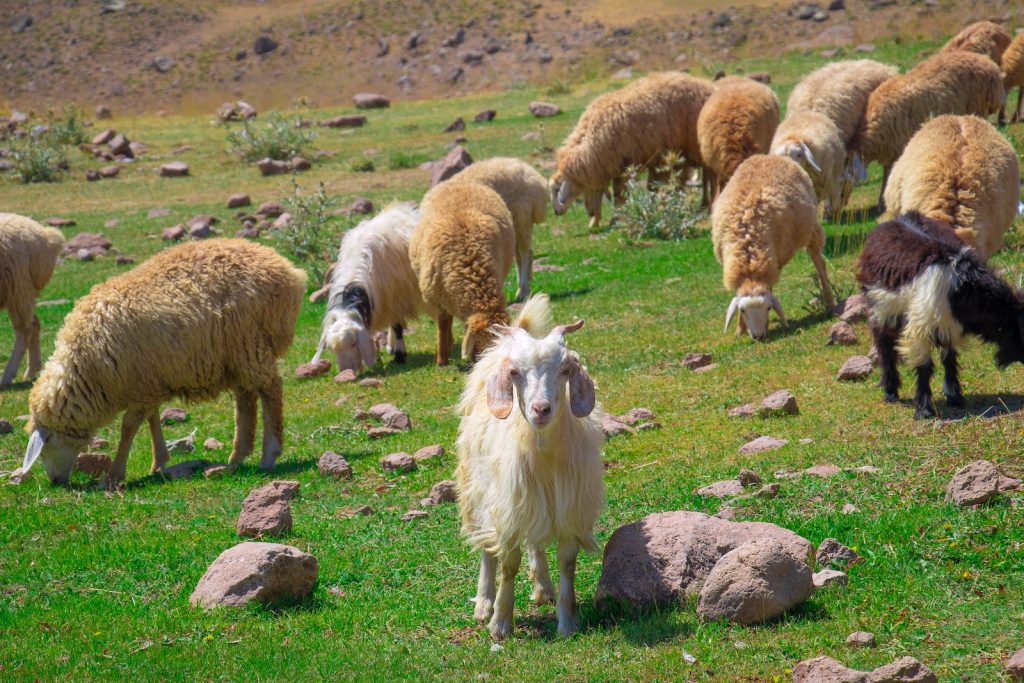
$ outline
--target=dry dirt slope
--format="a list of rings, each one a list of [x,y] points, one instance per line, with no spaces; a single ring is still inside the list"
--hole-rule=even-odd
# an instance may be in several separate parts
[[[353,92],[369,89],[402,99],[419,99],[512,87],[518,82],[557,83],[630,68],[646,71],[674,66],[712,72],[737,56],[780,55],[788,49],[826,48],[838,43],[851,47],[897,30],[907,38],[947,36],[972,19],[997,18],[1014,30],[1024,16],[1020,3],[967,0],[846,0],[823,21],[799,20],[797,3],[646,0],[629,4],[616,0],[498,0],[483,4],[468,0],[89,0],[30,0],[0,4],[0,105],[25,109],[59,105],[70,99],[88,107],[102,102],[122,113],[162,109],[182,113],[208,111],[229,98],[244,97],[262,108],[282,106],[303,97],[323,106],[348,102]],[[255,47],[261,36],[265,47],[277,46],[259,55]]]

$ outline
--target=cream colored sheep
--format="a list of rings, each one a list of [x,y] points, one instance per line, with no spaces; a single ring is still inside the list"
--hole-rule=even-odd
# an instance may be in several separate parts
[[[987,259],[1003,246],[1003,237],[1017,215],[1020,192],[1020,180],[1017,156],[1013,147],[991,124],[977,117],[945,115],[931,120],[916,133],[893,168],[885,194],[886,211],[898,216],[912,211],[950,224],[962,240],[978,249],[983,259]]]
[[[968,51],[988,57],[998,66],[1002,64],[1003,54],[1011,42],[1012,37],[1006,29],[990,21],[981,21],[970,24],[950,40],[941,50],[946,51]]]
[[[998,111],[1004,100],[1002,71],[989,58],[972,52],[953,50],[938,53],[922,62],[903,75],[890,79],[877,88],[869,99],[860,130],[848,150],[865,162],[878,161],[884,168],[882,196],[893,165],[910,139],[929,118],[944,114],[988,116]]]
[[[550,181],[552,208],[560,216],[582,195],[592,229],[600,223],[602,197],[612,182],[620,181],[615,192],[621,200],[621,178],[629,167],[651,168],[659,163],[667,152],[674,152],[691,163],[703,165],[696,133],[697,120],[701,108],[713,91],[713,85],[708,81],[677,72],[652,73],[617,91],[600,96],[589,105],[566,140],[556,154],[557,169]]]
[[[159,405],[168,399],[210,400],[229,388],[236,396],[235,439],[229,465],[238,466],[253,449],[258,399],[263,405],[262,469],[272,469],[283,442],[282,380],[275,365],[291,344],[307,276],[270,248],[239,239],[216,239],[187,243],[162,251],[136,268],[93,287],[89,294],[79,299],[59,333],[54,351],[29,395],[31,438],[19,476],[24,476],[39,456],[52,482],[66,483],[78,453],[86,448],[96,430],[124,411],[118,453],[108,473],[108,486],[123,480],[132,440],[143,421],[148,421],[153,439],[153,472],[160,469],[169,461],[159,423]]]
[[[798,111],[787,116],[778,127],[771,144],[771,153],[789,157],[801,165],[811,178],[819,202],[825,202],[824,214],[827,218],[837,214],[842,202],[843,177],[846,159],[845,146],[834,123],[823,114],[812,111]]]
[[[410,261],[417,276],[422,296],[428,308],[434,310],[438,331],[436,363],[442,366],[449,361],[453,345],[452,330],[453,317],[458,317],[466,321],[466,332],[462,347],[462,357],[473,360],[492,343],[492,325],[509,323],[502,284],[513,266],[515,250],[515,234],[512,216],[500,195],[485,185],[473,182],[440,183],[425,196],[421,208],[421,219],[410,242]]]
[[[1015,86],[1018,90],[1018,98],[1015,112],[1012,119],[1013,124],[1021,120],[1022,92],[1024,92],[1024,34],[1018,34],[1003,54],[1002,61],[1002,69],[1004,73],[1004,86],[1007,100],[1011,91]],[[1006,121],[1006,100],[1000,109],[999,120],[1000,125],[1005,125]]]
[[[602,451],[604,438],[597,415],[594,385],[575,353],[567,348],[565,335],[582,327],[583,321],[551,328],[547,296],[537,296],[528,300],[514,326],[498,328],[498,342],[482,355],[467,378],[460,406],[461,420],[457,444],[459,459],[457,474],[463,534],[482,555],[475,610],[477,621],[488,622],[492,637],[503,638],[512,631],[515,583],[524,544],[528,550],[534,600],[539,603],[555,602],[555,592],[548,569],[545,548],[556,541],[560,584],[556,609],[559,635],[569,635],[578,629],[575,587],[576,560],[580,549],[597,551],[593,528],[604,505]],[[500,566],[500,587],[494,583]]]
[[[834,306],[822,252],[826,239],[817,218],[817,201],[810,178],[797,163],[787,157],[771,155],[755,155],[743,162],[724,189],[712,211],[712,239],[716,258],[723,267],[723,282],[727,290],[736,292],[726,315],[726,330],[737,310],[740,314],[737,335],[746,327],[753,339],[762,339],[767,335],[769,307],[775,310],[784,326],[786,320],[781,304],[771,290],[779,281],[781,270],[800,248],[806,248],[816,269],[826,303],[830,309]]]
[[[517,300],[524,300],[529,296],[532,271],[532,240],[534,225],[544,222],[548,205],[548,185],[543,176],[529,164],[515,158],[499,157],[474,163],[449,180],[449,182],[469,181],[484,184],[495,191],[502,197],[512,216],[516,239],[516,257],[518,268],[518,283]]]
[[[29,218],[14,214],[0,213],[0,309],[6,309],[15,333],[14,346],[0,381],[0,387],[12,384],[27,348],[29,358],[23,379],[30,380],[37,375],[41,367],[40,324],[35,312],[35,300],[49,281],[63,247],[64,239],[58,230],[45,227]]]
[[[699,113],[697,125],[697,135],[706,172],[710,180],[712,206],[721,189],[745,159],[755,154],[766,154],[770,151],[772,139],[779,124],[779,100],[768,86],[744,77],[725,77],[714,83],[715,90]]]

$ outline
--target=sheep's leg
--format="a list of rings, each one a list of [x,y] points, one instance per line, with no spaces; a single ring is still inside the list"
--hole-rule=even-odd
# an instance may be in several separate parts
[[[0,380],[0,386],[6,386],[10,385],[14,378],[21,363],[25,351],[26,343],[26,336],[22,330],[15,328],[15,340],[11,355]]]
[[[495,556],[484,551],[482,555],[477,591],[475,602],[474,616],[477,622],[482,624],[490,620],[494,613],[494,605],[496,590],[496,574],[497,562]]]
[[[619,176],[612,181],[613,201],[616,206],[620,206],[626,201],[626,178],[622,176]],[[648,185],[648,189],[652,190],[657,187],[658,181],[652,186],[649,178]]]
[[[228,464],[233,467],[241,464],[251,452],[253,447],[255,436],[257,404],[258,397],[256,393],[240,387],[236,389],[235,432],[232,454],[229,458]]]
[[[942,359],[944,371],[944,378],[942,390],[947,400],[947,406],[955,408],[962,408],[965,404],[964,398],[958,372],[958,354],[956,350],[952,349],[944,349],[942,353]]]
[[[388,351],[393,354],[395,363],[405,363],[407,359],[407,352],[404,340],[404,331],[402,323],[396,323],[388,330]]]
[[[159,405],[148,412],[146,418],[148,423],[152,444],[152,458],[151,473],[154,473],[164,468],[170,462],[170,457],[162,430],[159,411]]]
[[[33,314],[29,329],[27,342],[28,362],[24,378],[26,380],[34,379],[42,368],[40,337],[40,322],[37,316]]]
[[[871,329],[874,337],[875,347],[878,354],[881,371],[881,385],[883,389],[885,402],[893,403],[899,401],[899,389],[901,381],[897,367],[898,356],[896,350],[896,330],[885,328],[872,324]]]
[[[710,196],[710,188],[711,188],[713,173],[706,167],[702,167],[701,176],[702,197],[701,202],[701,208],[709,208],[711,203]]]
[[[558,635],[567,636],[578,631],[579,627],[575,588],[575,580],[576,566],[580,545],[576,540],[560,540],[557,553],[559,567],[560,581],[558,600],[556,610],[558,621]]]
[[[930,382],[934,369],[934,363],[930,357],[927,361],[916,368],[917,378],[917,382],[915,398],[915,419],[924,419],[931,418],[936,416],[932,394],[930,386]]]
[[[276,460],[280,455],[282,451],[284,423],[283,414],[283,384],[280,376],[275,373],[270,383],[263,387],[259,392],[262,408],[263,431],[262,436],[262,450],[259,468],[265,471],[273,470]]]
[[[134,438],[146,415],[145,411],[137,409],[130,409],[125,412],[122,420],[121,433],[116,455],[106,475],[106,488],[115,489],[126,477],[126,464]]]
[[[538,604],[549,604],[554,602],[555,596],[554,589],[548,566],[546,554],[544,548],[538,545],[528,546],[529,576],[534,586],[531,600]]]
[[[516,301],[524,301],[529,297],[531,285],[532,261],[532,253],[529,246],[517,247],[517,263],[518,289],[516,297]]]
[[[885,211],[885,205],[884,196],[892,167],[892,163],[883,166],[883,177],[878,202],[878,209],[880,213]]]
[[[515,578],[520,566],[522,553],[518,547],[507,552],[499,562],[501,574],[500,583],[498,587],[494,613],[490,622],[489,629],[491,636],[499,640],[511,634],[513,623],[514,595]]]
[[[809,248],[808,252],[817,272],[824,299],[829,311],[834,311],[835,304],[828,278],[826,264],[820,246],[816,248]]]
[[[602,192],[589,192],[584,195],[584,203],[588,216],[590,216],[589,229],[594,230],[600,225],[602,209]]]
[[[446,365],[449,361],[453,347],[453,334],[452,330],[453,320],[452,316],[446,312],[441,312],[437,318],[438,338],[437,352],[435,361],[436,365],[441,366]]]
[[[1024,98],[1024,88],[1018,86],[1018,98],[1015,112],[1011,120],[1011,123],[1018,123],[1021,119],[1021,111]]]
[[[1000,108],[998,118],[998,124],[1001,128],[1006,125],[1006,101],[1004,100]],[[1007,97],[1008,100],[1008,94]]]

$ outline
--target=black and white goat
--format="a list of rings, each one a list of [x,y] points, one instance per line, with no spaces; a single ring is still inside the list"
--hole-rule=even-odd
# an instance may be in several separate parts
[[[1013,288],[986,268],[980,254],[959,239],[949,224],[914,213],[908,213],[880,225],[869,234],[860,260],[858,278],[871,305],[871,326],[882,372],[881,384],[886,402],[897,402],[900,379],[896,366],[899,355],[917,372],[914,418],[928,418],[936,415],[929,381],[934,370],[932,347],[939,347],[945,374],[942,390],[950,407],[962,407],[964,402],[957,366],[958,351],[965,335],[974,335],[997,346],[995,363],[1001,369],[1015,362],[1024,362],[1024,305]]]

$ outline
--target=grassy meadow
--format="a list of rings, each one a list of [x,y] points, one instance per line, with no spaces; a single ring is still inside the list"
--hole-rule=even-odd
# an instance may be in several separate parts
[[[706,228],[693,240],[632,245],[614,228],[590,233],[580,205],[561,217],[551,216],[535,233],[535,256],[564,269],[536,272],[533,289],[550,295],[559,323],[582,317],[588,325],[569,340],[590,369],[605,409],[617,414],[642,405],[655,411],[664,429],[611,439],[604,449],[608,505],[596,533],[602,545],[617,527],[658,511],[687,509],[715,514],[723,503],[694,495],[694,489],[750,467],[770,481],[775,471],[827,464],[880,467],[878,474],[784,479],[778,499],[746,501],[735,518],[774,522],[817,542],[835,536],[867,559],[850,570],[849,587],[823,590],[785,618],[754,628],[699,623],[693,603],[641,613],[596,611],[591,602],[601,569],[600,556],[582,556],[579,564],[580,634],[556,639],[554,608],[531,606],[524,570],[517,585],[516,631],[498,650],[471,617],[478,558],[460,539],[457,506],[430,507],[428,518],[405,523],[398,518],[454,470],[455,406],[466,367],[433,367],[434,328],[425,317],[410,329],[408,365],[378,364],[369,374],[384,381],[378,389],[295,378],[293,370],[315,351],[324,304],[303,304],[294,345],[280,366],[285,379],[286,445],[272,476],[257,471],[255,456],[232,477],[169,482],[149,475],[149,436],[143,429],[135,440],[125,491],[112,494],[80,474],[67,489],[50,486],[40,466],[21,487],[0,483],[0,680],[346,680],[787,681],[796,662],[826,653],[857,669],[870,669],[907,654],[919,658],[944,680],[1000,681],[1005,659],[1024,644],[1024,528],[1020,500],[960,510],[942,501],[945,484],[954,470],[977,458],[992,459],[1016,477],[1022,474],[1024,368],[994,369],[991,350],[973,343],[961,358],[968,409],[952,412],[939,400],[940,420],[915,423],[910,404],[884,405],[876,382],[837,383],[834,374],[848,356],[869,351],[870,332],[859,323],[857,347],[825,346],[832,321],[807,304],[817,293],[811,262],[802,252],[788,266],[776,291],[791,321],[787,330],[772,322],[770,340],[757,344],[721,330],[728,301]],[[149,146],[150,155],[124,168],[117,179],[86,183],[83,170],[103,165],[73,151],[73,173],[59,185],[0,182],[3,210],[78,221],[65,233],[102,232],[137,262],[165,247],[160,231],[199,213],[216,214],[226,235],[238,228],[226,197],[244,190],[256,204],[291,194],[290,176],[265,178],[227,153],[224,128],[212,125],[210,117],[115,117],[112,127]],[[511,154],[538,163],[549,158],[592,97],[619,84],[594,80],[440,101],[397,103],[351,133],[320,127],[313,148],[331,151],[296,179],[309,192],[321,181],[342,207],[365,195],[379,207],[394,199],[419,199],[430,181],[418,163],[443,156],[453,136],[440,130],[459,114],[467,119],[467,148],[475,159]],[[206,568],[223,550],[243,540],[234,532],[241,501],[250,490],[277,477],[301,481],[301,495],[292,505],[294,532],[281,539],[319,558],[319,581],[310,600],[292,608],[198,611],[187,599]],[[880,170],[875,166],[841,223],[827,223],[829,271],[842,295],[853,293],[855,261],[878,193]],[[40,300],[70,300],[125,269],[110,258],[60,264]],[[187,407],[190,421],[164,429],[169,440],[196,430],[197,445],[210,436],[230,445],[234,421],[231,396]],[[0,415],[15,424],[15,433],[0,437],[0,472],[19,466],[29,437],[22,430],[29,384],[0,391]],[[412,432],[370,441],[352,412],[388,400],[411,414]],[[801,414],[786,418],[729,419],[727,409],[783,388],[796,394]],[[746,72],[767,70],[782,101],[800,76],[825,62],[817,56],[742,62]],[[385,474],[380,457],[437,443],[448,449],[445,456],[406,475]],[[338,482],[319,475],[315,462],[326,449],[345,455],[355,470],[354,480]],[[1024,241],[1015,235],[994,260],[1016,284],[1024,271]],[[932,45],[887,43],[869,57],[906,66]],[[73,302],[39,307],[45,355]],[[772,453],[741,457],[739,447],[759,434],[785,438],[790,444]],[[711,352],[718,367],[706,373],[690,372],[679,361],[689,351]],[[533,119],[526,105],[535,98],[557,102],[565,113],[552,119]],[[191,177],[159,178],[155,167],[174,158],[189,163]],[[844,639],[857,629],[876,633],[875,648],[851,649]],[[14,333],[0,323],[0,362],[6,362]],[[193,456],[226,462],[229,447],[206,453],[200,444]],[[1006,130],[1018,150],[1024,149],[1024,125]],[[471,122],[484,107],[499,111],[492,123]],[[353,172],[353,161],[373,159],[375,172]],[[350,110],[297,111],[319,120]],[[119,422],[98,433],[116,446]],[[171,209],[168,218],[146,218],[158,206]],[[364,504],[374,509],[367,517],[346,514]],[[534,130],[541,140],[520,140]]]

